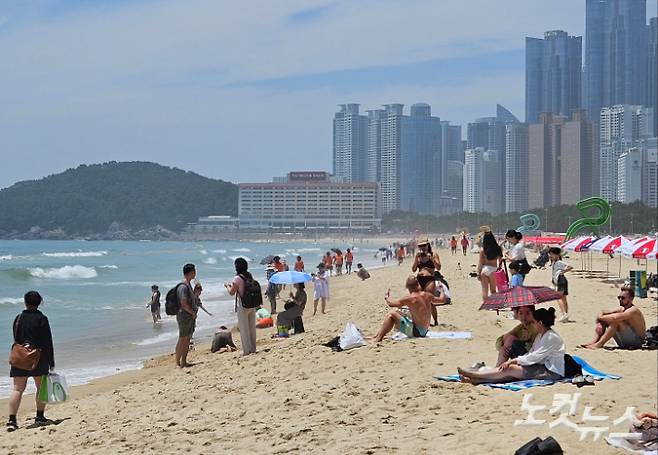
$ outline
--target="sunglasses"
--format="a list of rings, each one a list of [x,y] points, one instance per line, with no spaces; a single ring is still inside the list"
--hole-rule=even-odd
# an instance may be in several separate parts
[[[623,296],[617,296],[617,299],[621,301],[625,299],[625,297]]]

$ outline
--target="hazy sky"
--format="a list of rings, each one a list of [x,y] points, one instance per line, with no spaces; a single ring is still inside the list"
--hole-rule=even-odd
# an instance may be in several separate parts
[[[0,0],[0,189],[20,180],[37,178],[85,163],[132,160],[153,161],[232,181],[263,181],[291,170],[331,170],[332,117],[338,103],[361,102],[363,111],[388,103],[404,103],[427,102],[441,119],[463,124],[475,118],[494,114],[496,102],[504,105],[522,119],[524,112],[524,36],[541,36],[546,29],[561,29],[580,36],[584,31],[584,0],[368,0],[356,1],[298,0],[227,1],[219,0]],[[649,0],[649,13],[656,15],[656,1]]]

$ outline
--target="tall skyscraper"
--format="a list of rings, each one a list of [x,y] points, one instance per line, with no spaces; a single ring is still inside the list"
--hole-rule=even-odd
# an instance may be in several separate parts
[[[403,104],[386,104],[382,115],[380,129],[381,136],[380,151],[380,177],[382,200],[382,206],[384,213],[388,213],[393,210],[400,209],[400,188],[401,178],[400,167],[403,110]]]
[[[463,171],[464,151],[462,147],[461,131],[461,125],[452,125],[447,121],[441,121],[441,169],[442,173],[441,178],[443,186],[443,195],[445,198],[456,199],[459,201],[459,209],[461,209],[462,201],[462,183]],[[455,208],[450,208],[450,204],[444,201],[442,213],[452,212]],[[448,164],[456,162],[462,163],[461,167]],[[454,185],[457,178],[459,182],[458,188]],[[457,172],[457,175],[452,176],[451,172]]]
[[[653,110],[640,106],[624,105],[617,105],[601,109],[599,125],[600,196],[610,201],[618,201],[618,160],[622,153],[632,147],[638,146],[639,141],[653,136]]]
[[[382,121],[386,116],[386,111],[381,109],[367,111],[368,115],[367,151],[366,178],[367,182],[381,182],[381,153],[382,131]]]
[[[498,195],[502,193],[503,189],[500,177],[501,173],[501,163],[495,150],[488,151],[481,147],[465,150],[465,158],[463,182],[463,211],[472,213],[485,212],[496,214],[500,213],[502,209]]]
[[[643,187],[642,200],[646,206],[653,208],[658,208],[658,137],[652,137],[643,142],[643,150],[644,154],[643,159]]]
[[[647,89],[647,99],[646,106],[653,109],[654,119],[654,134],[658,134],[658,17],[650,18],[650,24],[648,30],[649,39],[648,42],[648,56]]]
[[[400,165],[400,206],[402,210],[426,214],[438,214],[442,189],[441,142],[441,122],[439,118],[431,116],[431,107],[424,103],[418,103],[411,106],[410,115],[402,117],[402,127]]]
[[[647,79],[647,47],[646,0],[586,0],[586,7],[585,92],[585,104],[590,121],[598,122],[601,108],[621,104],[643,105],[646,101]]]
[[[617,189],[618,201],[624,203],[630,203],[642,200],[642,174],[643,154],[641,149],[637,147],[631,147],[619,156],[617,170],[618,174],[617,181]]]
[[[571,113],[571,119],[566,121],[562,127],[559,164],[560,180],[560,204],[575,205],[579,200],[596,195],[599,193],[598,156],[594,148],[594,129],[592,123],[588,121],[584,110],[576,110]]]
[[[333,172],[335,176],[340,178],[347,182],[361,182],[366,181],[367,163],[367,140],[368,118],[359,114],[359,104],[342,104],[334,117],[333,124]]]
[[[506,130],[506,159],[505,180],[506,184],[505,191],[505,212],[523,211],[528,209],[528,128],[527,124],[519,123],[512,123],[507,125]]]
[[[447,176],[444,185],[443,199],[444,203],[442,207],[441,214],[451,214],[463,210],[463,186],[464,164],[462,161],[447,161]]]
[[[582,99],[581,86],[582,36],[570,36],[565,31],[546,31],[543,39],[526,37],[526,107],[525,118],[527,123],[536,123],[540,112],[549,112],[554,114],[569,115],[572,110],[580,108]]]

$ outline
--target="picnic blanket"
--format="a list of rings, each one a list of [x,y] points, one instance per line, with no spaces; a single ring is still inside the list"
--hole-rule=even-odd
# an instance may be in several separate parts
[[[517,381],[504,383],[487,383],[479,384],[494,388],[515,391],[525,390],[532,387],[552,385],[556,381],[548,380],[521,380]],[[583,359],[577,356],[572,356],[575,361],[581,366],[584,375],[591,375],[595,381],[606,379],[612,379],[617,380],[621,378],[621,376],[605,373],[592,367]],[[451,382],[458,382],[460,381],[458,373],[453,375],[441,376],[436,376],[436,379]],[[556,382],[571,382],[571,379],[563,379]]]
[[[429,331],[424,338],[439,339],[472,339],[472,335],[471,332],[453,332],[449,331],[439,332],[435,332]],[[390,337],[395,341],[399,341],[404,340],[409,338],[406,335],[400,332],[397,332]]]

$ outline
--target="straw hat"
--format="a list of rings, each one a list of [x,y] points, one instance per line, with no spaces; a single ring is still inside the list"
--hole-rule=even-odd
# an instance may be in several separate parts
[[[417,246],[423,245],[425,244],[429,245],[430,243],[429,239],[428,239],[427,235],[422,235],[424,236],[420,236],[417,242]]]

